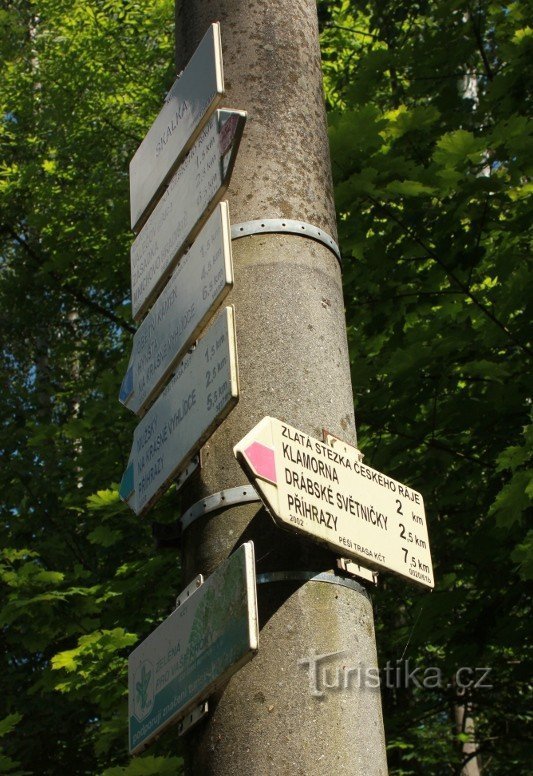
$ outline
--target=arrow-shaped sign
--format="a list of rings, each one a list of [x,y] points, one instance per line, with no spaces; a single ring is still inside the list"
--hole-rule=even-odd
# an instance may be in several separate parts
[[[362,463],[359,451],[348,446],[338,450],[274,418],[266,417],[234,448],[235,454],[275,520],[280,526],[327,546],[343,557],[352,558],[378,570],[389,570],[425,587],[434,587],[432,566],[423,500],[420,493]]]
[[[251,541],[242,545],[201,584],[201,576],[196,581],[198,587],[183,597],[175,611],[154,630],[128,657],[128,671],[129,748],[132,753],[139,753],[157,737],[166,727],[183,719],[194,707],[207,698],[258,651],[259,642],[254,545]]]
[[[119,398],[122,403],[134,412],[141,415],[155,398],[171,371],[194,342],[206,323],[226,296],[233,284],[233,272],[231,250],[231,238],[228,207],[226,202],[221,202],[216,208],[190,249],[182,258],[167,284],[134,336],[132,355],[120,391]]]
[[[208,123],[178,170],[131,248],[132,315],[136,321],[143,315],[171,273],[185,249],[190,245],[225,192],[229,184],[247,114],[242,111],[218,110]]]
[[[136,229],[146,217],[162,186],[193,142],[220,101],[224,93],[220,24],[216,22],[211,25],[182,73],[175,81],[165,100],[165,104],[149,130],[130,163],[130,200],[132,229]]]
[[[120,486],[120,496],[138,514],[145,513],[170,485],[173,479],[180,473],[238,401],[238,374],[233,307],[226,307],[217,317],[194,348],[183,360],[168,385],[136,427],[129,462]]]

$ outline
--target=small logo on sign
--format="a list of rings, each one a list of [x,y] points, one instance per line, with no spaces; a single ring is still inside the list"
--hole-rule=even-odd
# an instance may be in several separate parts
[[[147,716],[153,707],[154,699],[154,681],[153,676],[154,674],[153,667],[150,661],[143,661],[135,676],[134,683],[134,714],[140,722]]]
[[[238,115],[233,115],[225,121],[220,131],[220,152],[223,157],[231,147],[234,139],[238,124]]]

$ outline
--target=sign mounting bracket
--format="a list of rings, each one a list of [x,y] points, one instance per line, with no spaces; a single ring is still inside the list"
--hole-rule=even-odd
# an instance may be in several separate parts
[[[188,599],[193,593],[197,591],[200,586],[204,583],[204,578],[202,574],[198,574],[195,578],[180,594],[176,599],[175,610],[179,609]]]
[[[345,558],[339,558],[337,561],[337,567],[352,577],[357,577],[369,582],[377,586],[379,576],[378,572],[363,567],[356,563]]]
[[[337,244],[329,234],[322,229],[303,221],[297,220],[278,218],[269,218],[265,219],[253,220],[232,225],[231,232],[232,241],[242,237],[254,235],[262,233],[287,233],[309,238],[321,243],[327,247],[333,252],[342,267],[342,260],[339,248]]]
[[[209,709],[208,706],[208,701],[204,701],[192,709],[190,713],[178,725],[178,735],[182,736],[202,719],[207,715]]]

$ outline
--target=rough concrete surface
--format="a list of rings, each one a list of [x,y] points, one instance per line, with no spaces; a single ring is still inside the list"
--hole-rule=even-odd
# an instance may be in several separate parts
[[[311,695],[307,671],[297,662],[313,652],[341,652],[349,667],[376,665],[372,609],[366,592],[318,582],[260,584],[258,591],[261,621],[260,646],[257,656],[210,702],[212,712],[186,736],[188,773],[203,776],[264,776],[338,774],[380,776],[387,773],[379,691],[354,687],[328,691],[323,699]],[[239,404],[203,448],[203,469],[183,490],[183,508],[213,492],[247,483],[246,476],[232,455],[232,448],[264,415],[271,415],[319,438],[323,427],[354,445],[356,438],[340,269],[336,256],[321,244],[300,236],[262,234],[233,241],[235,287],[227,301],[235,306],[241,394]],[[228,196],[232,223],[265,218],[287,218],[310,222],[337,238],[322,89],[315,0],[178,0],[176,6],[176,67],[181,71],[212,20],[221,22],[226,91],[223,107],[247,110],[248,119]],[[184,583],[198,573],[210,574],[242,540],[254,539],[258,572],[298,569],[317,572],[335,567],[333,553],[279,529],[261,505],[254,502],[208,515],[192,524],[183,537]]]

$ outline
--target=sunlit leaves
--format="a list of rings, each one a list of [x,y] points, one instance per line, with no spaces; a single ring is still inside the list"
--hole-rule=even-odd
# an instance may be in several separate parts
[[[150,524],[141,522],[119,501],[116,487],[126,463],[134,422],[116,401],[131,338],[120,323],[129,319],[128,163],[173,80],[173,3],[168,0],[145,2],[114,0],[44,0],[38,5],[15,0],[1,9],[0,152],[0,314],[2,324],[0,426],[2,504],[0,508],[1,576],[0,620],[5,648],[0,669],[4,678],[0,713],[22,715],[15,732],[6,737],[5,751],[31,773],[95,774],[126,761],[125,657],[130,646],[170,609],[177,584],[170,591],[169,572],[176,582],[176,554],[154,558]]]
[[[424,492],[438,586],[430,597],[385,575],[375,596],[381,659],[407,654],[436,662],[450,677],[464,659],[492,665],[499,678],[493,691],[477,695],[476,725],[494,776],[519,773],[526,708],[524,657],[529,603],[522,582],[532,576],[532,543],[526,520],[531,500],[528,361],[532,293],[530,255],[532,145],[530,13],[525,2],[477,4],[333,0],[320,3],[326,98],[330,112],[330,134],[360,446],[368,462]],[[120,322],[129,320],[128,162],[173,80],[173,3],[168,0],[44,0],[38,5],[15,0],[0,9],[0,306],[2,333],[0,376],[1,589],[0,616],[3,637],[0,772],[50,775],[161,776],[179,773],[176,737],[166,737],[155,753],[130,761],[126,751],[126,653],[171,611],[180,582],[176,552],[154,554],[150,522],[136,518],[119,500],[116,485],[126,465],[135,420],[120,407],[116,395],[128,361],[130,338]],[[459,762],[449,714],[452,697],[445,693],[384,695],[392,774],[457,772]],[[170,522],[177,517],[172,495],[156,513]]]
[[[420,658],[431,649],[451,675],[458,660],[503,661],[506,677],[515,671],[503,656],[521,638],[528,605],[521,581],[531,574],[531,542],[524,529],[532,494],[530,474],[531,437],[523,435],[530,411],[530,366],[531,272],[529,268],[531,209],[530,182],[533,145],[529,118],[531,65],[525,3],[468,7],[460,3],[329,3],[322,34],[325,52],[325,93],[330,106],[330,134],[341,246],[344,256],[344,282],[360,446],[370,464],[406,480],[424,493],[438,588],[418,617],[419,599],[390,579],[378,597],[379,645],[384,659],[394,656],[407,640]],[[394,774],[439,772],[433,768],[457,760],[448,716],[449,696],[385,697],[387,729],[392,736],[391,769]],[[497,734],[504,693],[477,697],[479,741]],[[491,760],[495,774],[505,774],[514,744],[509,743],[505,754]],[[424,716],[422,727],[413,726],[405,707],[411,702],[412,717]],[[497,592],[492,588],[495,568],[502,581]],[[447,737],[437,730],[447,718]]]
[[[485,146],[482,140],[474,137],[472,133],[460,129],[447,133],[438,139],[433,156],[436,163],[440,166],[445,168],[450,167],[453,169],[469,163],[478,164],[483,160],[483,153],[485,150]]]

